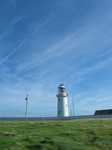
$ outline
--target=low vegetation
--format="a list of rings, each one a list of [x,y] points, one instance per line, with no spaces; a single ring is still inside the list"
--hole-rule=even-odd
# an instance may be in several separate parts
[[[106,120],[91,119],[87,120],[64,121],[44,121],[40,122],[36,121],[1,121],[0,124],[0,150],[112,150],[112,120],[104,119]]]

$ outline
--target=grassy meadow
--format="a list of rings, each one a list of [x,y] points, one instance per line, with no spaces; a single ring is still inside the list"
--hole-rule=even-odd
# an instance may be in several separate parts
[[[40,121],[42,122],[36,121],[0,121],[0,150],[112,150],[112,119],[106,119],[102,120],[94,119],[81,119],[83,120],[65,121]]]

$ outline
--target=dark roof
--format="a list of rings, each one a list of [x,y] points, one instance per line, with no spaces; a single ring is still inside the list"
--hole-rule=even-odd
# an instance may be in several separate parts
[[[107,109],[103,110],[97,110],[95,111],[95,115],[112,115],[112,109]]]

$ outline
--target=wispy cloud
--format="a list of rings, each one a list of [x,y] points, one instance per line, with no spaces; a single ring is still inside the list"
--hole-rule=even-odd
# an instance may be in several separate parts
[[[87,79],[89,75],[90,76],[92,75],[90,74],[97,73],[95,72],[102,70],[100,69],[105,69],[105,67],[110,66],[112,65],[112,56],[111,55],[107,58],[103,58],[100,60],[96,62],[95,61],[94,64],[87,66],[84,67],[79,69],[79,72],[78,69],[75,73],[73,70],[73,67],[71,67],[72,72],[71,70],[70,74],[72,75],[70,75],[68,80],[72,82],[74,79],[75,81],[75,85],[77,83],[78,84],[83,80]],[[99,58],[101,58],[100,56]],[[94,61],[94,57],[93,60]]]
[[[82,115],[93,114],[94,114],[95,110],[106,109],[110,109],[112,106],[111,102],[112,96],[109,91],[107,94],[105,91],[103,93],[99,92],[93,93],[95,94],[87,92],[86,95],[82,94],[80,94],[80,97],[76,95],[74,98],[75,98],[75,110],[77,114],[81,114],[80,113],[81,112],[83,113],[81,113]]]
[[[4,63],[14,55],[24,43],[24,39],[23,41],[18,43],[14,49],[10,50],[10,52],[5,56],[3,56],[5,57],[0,60],[0,65],[4,64]]]
[[[27,17],[23,16],[17,16],[13,18],[10,23],[11,26],[15,25],[19,22],[25,19]]]
[[[16,24],[26,18],[22,16],[17,16],[12,18],[11,18],[9,22],[8,20],[8,24],[9,25],[5,26],[0,35],[0,40],[2,40],[13,32],[14,25],[16,25]]]

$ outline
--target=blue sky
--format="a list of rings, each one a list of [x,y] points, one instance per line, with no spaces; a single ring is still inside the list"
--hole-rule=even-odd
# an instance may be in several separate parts
[[[56,100],[57,87],[60,83],[64,83],[69,92],[69,99],[72,113],[74,109],[75,115],[80,115],[93,114],[96,109],[101,109],[112,108],[112,0],[43,0],[0,0],[0,116],[24,116],[25,104],[24,96],[28,93],[29,95],[29,116],[55,116],[56,112],[57,98]]]

